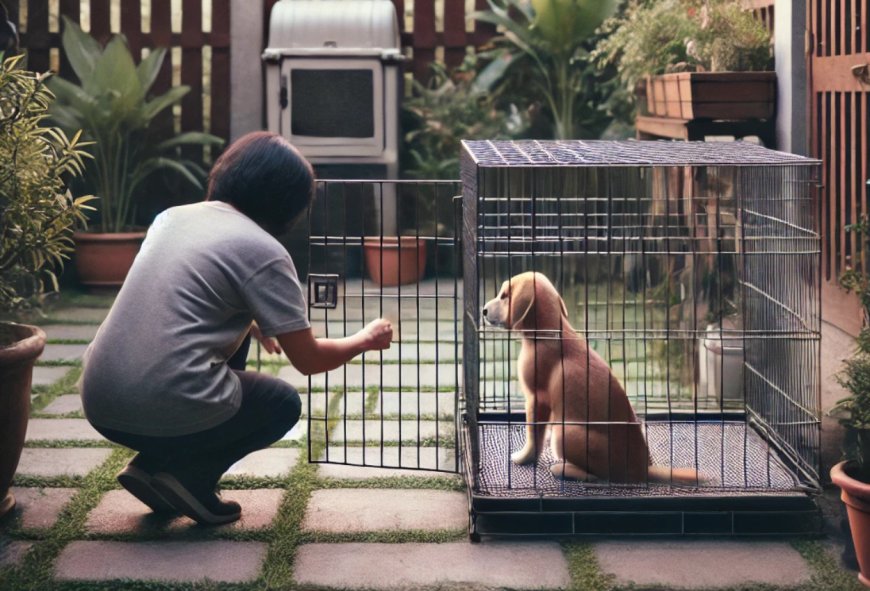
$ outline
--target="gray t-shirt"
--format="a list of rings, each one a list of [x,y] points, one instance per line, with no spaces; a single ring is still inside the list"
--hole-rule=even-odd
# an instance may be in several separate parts
[[[223,202],[203,202],[168,209],[156,218],[109,313],[86,353],[81,385],[84,410],[89,421],[98,426],[141,435],[178,436],[208,429],[229,419],[240,407],[240,381],[224,362],[235,352],[254,319],[266,337],[309,328],[304,294],[293,263],[284,247],[248,217]]]

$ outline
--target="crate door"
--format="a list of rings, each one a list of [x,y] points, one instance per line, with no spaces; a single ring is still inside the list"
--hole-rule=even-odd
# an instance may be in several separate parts
[[[309,377],[307,415],[309,458],[311,462],[455,472],[457,468],[457,411],[460,339],[459,265],[455,226],[458,185],[448,182],[320,181],[309,221],[307,269],[310,320],[317,336],[335,338],[353,335],[378,316],[391,321],[395,339],[388,350],[364,353],[338,369]]]

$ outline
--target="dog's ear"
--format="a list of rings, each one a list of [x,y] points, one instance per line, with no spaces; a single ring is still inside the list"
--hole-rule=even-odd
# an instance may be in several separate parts
[[[568,316],[566,305],[563,298],[559,295],[559,299],[561,306],[562,313],[563,317],[567,318]]]
[[[519,329],[521,324],[533,308],[535,301],[535,283],[533,277],[525,276],[520,276],[520,278],[514,278],[509,289],[510,297],[510,307],[509,316],[511,329]]]

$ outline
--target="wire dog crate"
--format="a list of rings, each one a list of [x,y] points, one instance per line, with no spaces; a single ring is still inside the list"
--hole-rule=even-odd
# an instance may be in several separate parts
[[[309,378],[306,411],[310,461],[385,468],[462,472],[469,488],[469,535],[699,534],[761,535],[817,532],[822,524],[812,497],[819,489],[820,376],[820,241],[816,198],[818,162],[743,143],[473,141],[462,144],[462,181],[320,181],[302,249],[293,252],[301,274],[307,276],[311,322],[319,336],[348,336],[379,315],[392,320],[397,338],[390,350],[367,354],[339,369]],[[527,325],[508,329],[484,323],[483,306],[513,286],[513,277],[531,270],[549,279],[565,305],[557,329]],[[564,377],[553,401],[589,404],[580,416],[526,410],[517,359],[528,342],[555,344],[565,352],[583,343],[584,355],[561,355],[554,366]],[[650,471],[638,479],[597,475],[579,454],[589,453],[589,432],[602,440],[609,465],[618,465],[627,433],[634,433]],[[537,446],[535,461],[513,462],[511,456],[527,447],[528,434],[564,434],[559,445]],[[596,358],[616,377],[602,406],[588,379]],[[574,463],[590,468],[583,478],[559,470],[555,459],[571,451]],[[541,361],[534,357],[524,371],[535,374]],[[386,266],[393,257],[400,268],[391,275]]]
[[[639,142],[509,142],[467,141],[462,150],[464,299],[464,425],[462,432],[464,471],[470,488],[471,534],[774,534],[818,531],[820,524],[810,493],[819,491],[820,242],[815,195],[819,162],[744,143]],[[527,320],[516,330],[488,327],[480,310],[487,300],[512,294],[527,270],[548,278],[562,296],[565,310],[557,326],[532,326]],[[651,465],[665,467],[665,479],[626,478],[624,483],[590,474],[578,480],[551,468],[554,453],[591,467],[593,454],[609,454],[603,466],[618,466],[633,428],[642,430]],[[560,444],[540,448],[536,462],[520,465],[511,460],[533,433],[564,433]],[[608,364],[619,385],[607,384],[606,408],[588,406],[598,395],[590,382],[596,354]],[[554,364],[560,390],[552,393],[533,376],[557,350],[586,350],[584,357],[564,355]],[[535,400],[553,396],[552,411],[535,406],[528,416],[520,382],[535,383]],[[620,387],[641,420],[617,412]],[[531,352],[518,376],[517,357],[525,345]]]

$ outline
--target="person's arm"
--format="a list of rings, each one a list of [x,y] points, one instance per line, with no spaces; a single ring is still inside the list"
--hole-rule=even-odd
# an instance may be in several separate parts
[[[389,321],[377,318],[353,336],[334,339],[316,338],[311,328],[277,335],[277,339],[288,358],[295,368],[305,375],[325,372],[339,367],[358,355],[366,351],[389,349],[392,338],[392,327]]]

